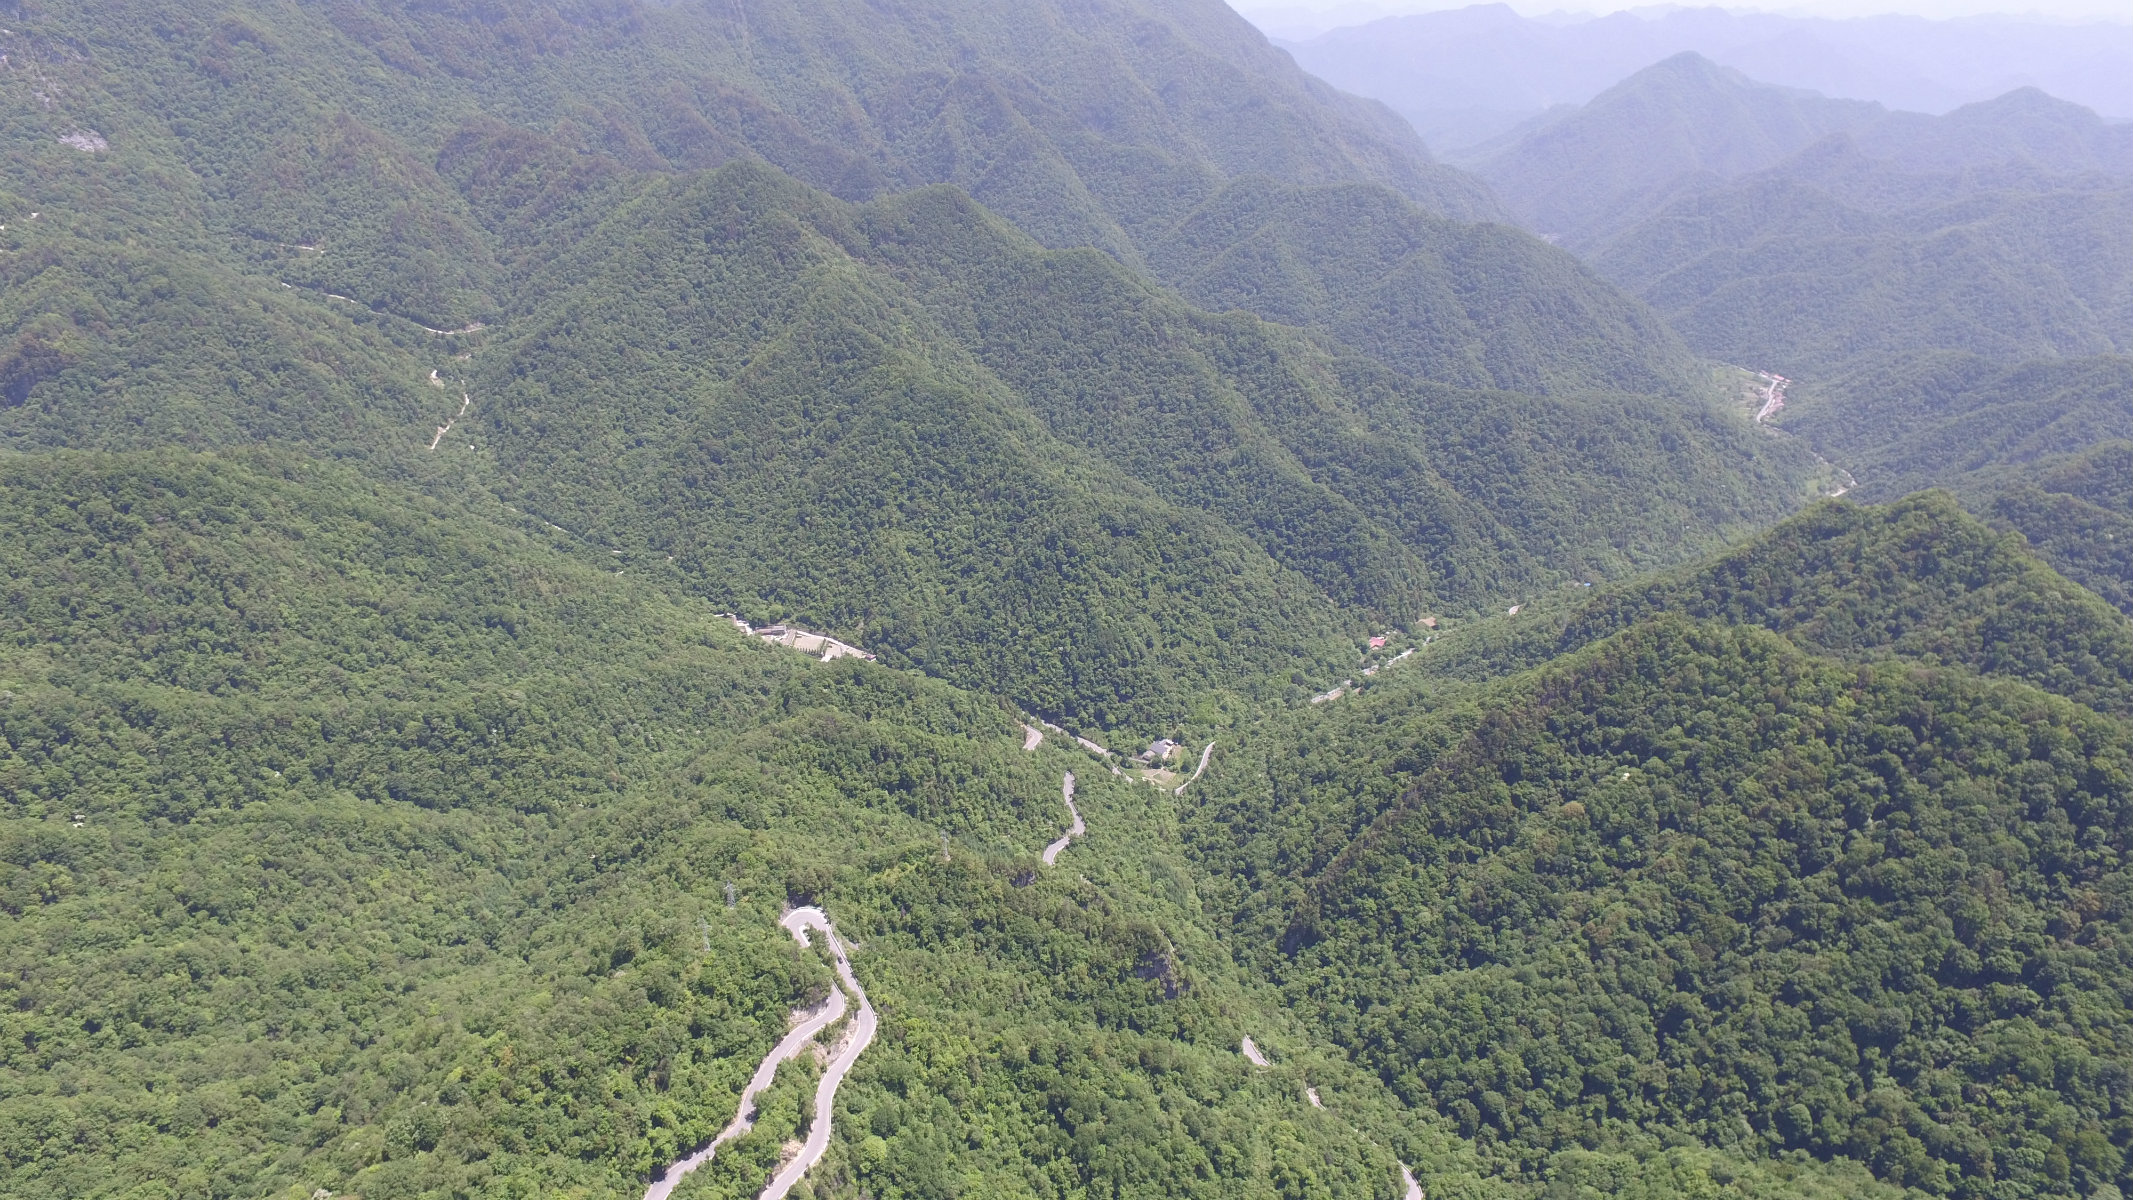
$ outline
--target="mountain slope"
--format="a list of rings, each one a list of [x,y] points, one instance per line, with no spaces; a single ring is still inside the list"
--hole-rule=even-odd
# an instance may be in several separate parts
[[[1976,354],[2000,361],[2120,353],[2133,343],[2133,257],[2114,235],[2133,214],[2133,192],[2122,179],[1915,179],[1842,144],[1825,146],[1782,167],[1674,205],[1621,235],[1594,258],[1596,269],[1649,300],[1699,351],[1806,379],[1827,379],[1860,362],[1936,349]],[[1868,208],[1848,198],[1863,194],[1896,210]]]
[[[1620,1154],[1683,1134],[1747,1153],[1788,1148],[1865,1163],[1886,1181],[1939,1192],[1966,1180],[2004,1179],[2047,1191],[2114,1183],[2124,1169],[2109,1088],[2126,1014],[2113,987],[2121,911],[2106,899],[2126,868],[2116,839],[2129,743],[2126,727],[2025,688],[1818,664],[1771,635],[1664,620],[1616,638],[1527,685],[1525,705],[1495,709],[1314,879],[1278,954],[1260,957],[1289,995],[1409,1100],[1432,1105],[1505,1159],[1537,1175],[1585,1146]],[[2047,1124],[1983,1097],[1989,1085],[2061,1115]],[[2057,1075],[2024,1071],[2024,1054],[2066,1064]],[[2000,853],[2007,875],[1977,861]]]
[[[1940,497],[1879,509],[1827,505],[1700,571],[1596,602],[1561,626],[1542,613],[1525,641],[1543,668],[1507,682],[1447,690],[1443,675],[1386,675],[1360,694],[1261,730],[1201,792],[1186,826],[1239,958],[1263,973],[1329,1037],[1408,1100],[1452,1118],[1502,1169],[1533,1180],[1589,1180],[1603,1195],[1661,1147],[1698,1143],[1743,1157],[1862,1166],[1887,1183],[1938,1192],[2088,1194],[2125,1173],[2125,1140],[2107,1082],[2120,1069],[2119,910],[2108,899],[2127,866],[2119,832],[2133,732],[2121,720],[2030,685],[2124,712],[2133,627]],[[1462,653],[1456,632],[1421,654]],[[2048,1056],[2056,1074],[2022,1068]]]
[[[1882,498],[1941,481],[1958,483],[1969,475],[2022,468],[2120,436],[2133,405],[2133,361],[2117,356],[2001,365],[1963,354],[1916,354],[1866,363],[1789,409],[1781,423],[1824,452],[1856,464],[1867,495]]]
[[[2039,553],[2059,570],[2133,616],[2133,495],[2127,494],[2133,470],[2133,448],[2121,440],[2101,444],[2062,461],[2040,478],[2015,480],[2000,484],[1989,496],[1991,518],[2024,534]]]
[[[2133,635],[2119,614],[2038,560],[2061,550],[2040,542],[2041,555],[2008,531],[2010,516],[1972,517],[1948,492],[1922,492],[1882,507],[1825,502],[1707,563],[1609,588],[1573,603],[1545,605],[1515,631],[1486,637],[1479,628],[1453,640],[1425,670],[1456,677],[1510,673],[1571,653],[1661,613],[1767,628],[1819,655],[1862,663],[1891,657],[2027,682],[2090,707],[2121,715],[2133,711]],[[2072,482],[2044,481],[2064,501]]]
[[[1189,216],[1153,255],[1158,271],[1194,303],[1216,310],[1243,309],[1275,321],[1325,330],[1345,344],[1418,377],[1470,387],[1493,387],[1539,394],[1595,388],[1637,392],[1687,392],[1694,372],[1686,354],[1651,315],[1600,284],[1570,259],[1500,225],[1458,225],[1431,218],[1377,189],[1350,186],[1312,190],[1278,187],[1262,179],[1232,183]]]
[[[624,568],[508,511],[459,506],[283,457],[157,454],[12,456],[0,461],[0,587],[8,595],[0,653],[0,923],[8,1038],[0,1059],[0,1180],[13,1197],[115,1196],[162,1188],[264,1196],[318,1189],[383,1198],[493,1191],[627,1196],[730,1119],[745,1076],[799,1008],[826,996],[830,970],[774,924],[788,903],[823,903],[859,948],[854,963],[882,1017],[881,1034],[838,1095],[838,1146],[813,1179],[850,1192],[1026,1191],[1032,1178],[1120,1195],[1275,1196],[1295,1169],[1350,1194],[1392,1194],[1398,1148],[1476,1186],[1471,1157],[1440,1129],[1406,1119],[1367,1079],[1327,1089],[1347,1115],[1337,1120],[1305,1104],[1293,1071],[1256,1072],[1235,1052],[1240,1028],[1276,1028],[1210,948],[1195,908],[1150,893],[1151,872],[1178,872],[1173,816],[1150,789],[1113,781],[1078,752],[1025,749],[1013,716],[994,701],[876,666],[762,646],[672,587],[656,559]],[[805,1069],[789,1069],[762,1099],[759,1127],[686,1185],[693,1194],[755,1194],[804,1120]],[[1091,832],[1060,870],[1038,873],[1037,848],[1058,833],[1062,772],[1078,769]],[[1061,1111],[1104,1113],[1065,1142]]]
[[[1738,420],[1694,399],[1543,400],[1426,386],[1248,318],[1199,315],[1097,253],[1041,251],[948,190],[849,207],[760,168],[736,165],[705,176],[649,182],[552,266],[554,299],[476,356],[478,451],[531,509],[604,543],[658,550],[720,582],[722,600],[773,616],[800,615],[967,684],[1005,689],[1039,711],[1147,723],[1174,718],[1184,695],[1201,686],[1237,688],[1283,661],[1327,662],[1338,619],[1411,620],[1426,605],[1479,603],[1519,579],[1672,560],[1696,545],[1681,529],[1739,527],[1791,504],[1804,464]],[[1540,471],[1554,481],[1544,490],[1509,485]]]
[[[1432,163],[1412,133],[1382,108],[1338,93],[1305,75],[1223,6],[1198,0],[1111,4],[1086,13],[1043,4],[1008,8],[945,0],[886,19],[866,5],[773,4],[724,9],[577,2],[493,20],[466,6],[418,8],[362,3],[330,10],[233,2],[176,15],[146,3],[107,3],[77,15],[23,11],[9,36],[11,56],[54,102],[30,105],[16,125],[20,135],[50,143],[80,127],[97,129],[119,160],[155,156],[208,180],[198,201],[218,225],[269,243],[316,239],[389,275],[395,251],[373,241],[381,233],[414,257],[457,236],[423,164],[459,125],[484,118],[529,124],[639,169],[711,167],[739,156],[768,161],[810,183],[855,200],[937,181],[958,184],[1050,245],[1097,245],[1125,257],[1235,174],[1266,174],[1300,183],[1370,180],[1457,216],[1493,212],[1482,188]],[[426,198],[384,226],[379,204],[316,204],[335,193],[393,204]],[[414,162],[349,151],[380,140],[414,150]],[[370,304],[389,298],[382,290],[349,293]]]
[[[1871,124],[1885,114],[1879,106],[1760,84],[1695,54],[1685,52],[1637,72],[1573,112],[1520,136],[1476,165],[1523,223],[1582,252],[1596,247],[1687,190],[1772,165],[1831,134]]]

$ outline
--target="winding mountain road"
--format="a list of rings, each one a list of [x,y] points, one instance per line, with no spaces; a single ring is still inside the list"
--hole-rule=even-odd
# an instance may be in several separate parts
[[[1174,789],[1173,795],[1181,795],[1187,786],[1196,781],[1207,768],[1212,750],[1215,743],[1211,740],[1203,749],[1198,765],[1192,775]]]
[[[825,1153],[831,1132],[834,1094],[848,1070],[873,1039],[878,1025],[876,1014],[851,969],[847,952],[823,910],[812,906],[794,909],[780,923],[804,946],[809,944],[807,930],[820,929],[829,940],[840,977],[859,1001],[860,1011],[848,1036],[818,1084],[814,1121],[801,1153],[779,1171],[762,1193],[762,1200],[780,1200]],[[671,1165],[660,1179],[649,1185],[643,1200],[666,1200],[687,1174],[710,1161],[723,1143],[745,1135],[753,1128],[756,1114],[755,1097],[774,1081],[778,1066],[809,1048],[821,1031],[842,1018],[848,1006],[844,990],[833,989],[825,1005],[806,1015],[764,1058],[742,1093],[734,1120],[709,1144]]]
[[[1069,772],[1064,775],[1063,788],[1063,797],[1072,819],[1070,827],[1060,838],[1049,844],[1043,853],[1042,860],[1047,866],[1054,865],[1057,857],[1074,839],[1086,834],[1086,826],[1074,802],[1075,776]]]
[[[1785,407],[1784,393],[1792,380],[1769,372],[1759,372],[1760,377],[1768,381],[1763,390],[1764,403],[1754,417],[1755,423],[1763,423]]]
[[[800,1153],[780,1170],[761,1194],[760,1200],[781,1200],[826,1153],[832,1133],[835,1095],[842,1081],[875,1036],[878,1026],[878,1017],[852,971],[846,947],[838,937],[826,915],[821,909],[811,906],[794,909],[780,923],[804,945],[808,944],[807,929],[822,931],[832,951],[838,974],[847,988],[858,998],[859,1010],[841,1048],[836,1051],[819,1082],[815,1098],[814,1119]]]

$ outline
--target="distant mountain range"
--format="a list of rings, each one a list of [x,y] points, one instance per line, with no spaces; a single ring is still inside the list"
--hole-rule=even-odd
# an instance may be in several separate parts
[[[1694,8],[1621,12],[1598,18],[1521,16],[1503,4],[1488,4],[1441,12],[1385,18],[1283,42],[1305,69],[1346,90],[1380,99],[1409,119],[1433,148],[1455,161],[1466,161],[1470,148],[1560,106],[1583,104],[1634,72],[1681,52],[1694,52],[1769,83],[1881,103],[1892,108],[1937,113],[2030,85],[2112,116],[2133,118],[2133,24],[2061,24],[2001,16],[1935,21],[1897,15],[1841,20]],[[1267,21],[1256,8],[1243,6],[1246,15]]]
[[[2123,517],[2073,520],[2063,499],[2039,501],[2028,476],[2085,469],[2069,460],[2133,427],[2133,127],[2027,86],[1935,117],[1768,83],[1694,53],[1680,53],[1637,71],[1581,106],[1555,111],[1474,150],[1470,164],[1521,223],[1585,257],[1602,276],[1645,299],[1698,354],[1791,379],[1785,405],[1770,416],[1850,474],[1860,495],[1884,499],[1936,484],[1959,488],[1977,512],[2029,534],[2058,564],[2108,596],[2122,597],[2132,579],[2115,544]]]

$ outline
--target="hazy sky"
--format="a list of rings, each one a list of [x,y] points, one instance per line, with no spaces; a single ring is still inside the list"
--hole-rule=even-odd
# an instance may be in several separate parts
[[[1848,17],[1895,13],[1940,18],[1988,14],[2022,15],[2062,21],[2106,20],[2133,24],[2133,0],[1777,0],[1769,3],[1713,6],[1805,16]],[[1230,0],[1234,7],[1248,16],[1276,12],[1310,16],[1329,25],[1350,24],[1389,15],[1464,7],[1477,0],[1374,0],[1358,4],[1355,0]],[[1602,13],[1639,6],[1593,0],[1508,0],[1511,8],[1530,16],[1562,11]]]

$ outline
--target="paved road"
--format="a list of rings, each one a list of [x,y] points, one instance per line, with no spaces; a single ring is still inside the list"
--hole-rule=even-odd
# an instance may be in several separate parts
[[[870,1044],[877,1027],[877,1016],[851,970],[847,953],[821,909],[805,906],[787,915],[780,923],[804,946],[808,944],[807,929],[818,929],[828,936],[841,978],[858,1000],[861,1008],[848,1037],[818,1085],[815,1111],[817,1116],[801,1154],[779,1172],[762,1194],[763,1200],[779,1200],[821,1158],[830,1137],[835,1091],[857,1057]],[[848,1005],[844,991],[833,989],[828,1001],[797,1024],[761,1062],[742,1094],[735,1118],[711,1143],[671,1165],[662,1178],[649,1185],[644,1200],[667,1200],[684,1176],[712,1159],[720,1146],[751,1131],[756,1117],[755,1097],[773,1082],[779,1065],[810,1047],[819,1033],[843,1017]]]
[[[1196,781],[1207,768],[1210,756],[1215,743],[1211,740],[1203,750],[1197,768],[1190,777],[1174,789],[1174,795],[1180,795],[1190,783]]]
[[[800,1153],[778,1172],[761,1194],[760,1200],[781,1200],[826,1153],[832,1134],[834,1097],[842,1081],[861,1054],[873,1040],[878,1026],[877,1016],[851,968],[847,950],[824,912],[812,906],[795,909],[780,922],[804,945],[808,944],[807,929],[822,931],[831,948],[840,978],[857,998],[860,1007],[851,1029],[819,1081],[815,1101],[815,1118]]]
[[[784,1037],[761,1062],[743,1091],[735,1117],[712,1142],[670,1166],[663,1177],[649,1185],[644,1200],[666,1200],[685,1175],[710,1161],[721,1145],[746,1134],[753,1128],[756,1114],[755,1097],[772,1083],[781,1064],[806,1050],[822,1030],[842,1018],[846,1008],[844,992],[833,989],[828,1001],[819,1009],[809,1014]]]
[[[1062,837],[1048,845],[1043,853],[1042,860],[1048,866],[1053,865],[1061,852],[1069,845],[1072,840],[1085,834],[1086,827],[1073,799],[1075,787],[1075,776],[1069,771],[1063,780],[1063,798],[1072,818],[1071,825]]]

